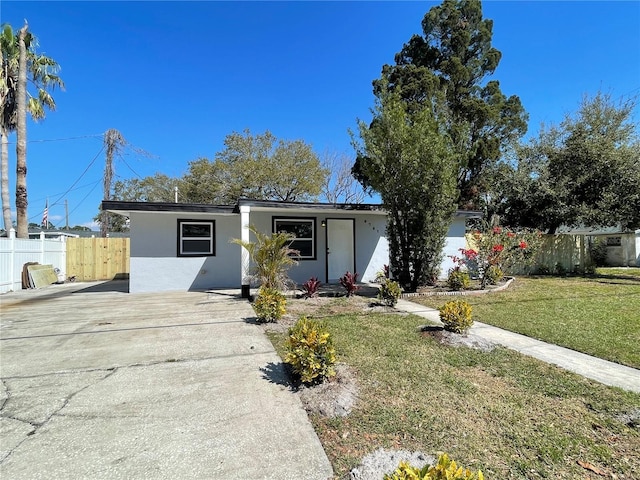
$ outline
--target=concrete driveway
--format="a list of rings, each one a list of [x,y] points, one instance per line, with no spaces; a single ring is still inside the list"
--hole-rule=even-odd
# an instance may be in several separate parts
[[[280,479],[326,479],[332,475],[332,469],[297,397],[288,390],[279,358],[259,327],[251,324],[252,308],[232,292],[139,294],[122,293],[121,283],[102,284],[66,284],[35,291],[25,291],[1,295],[0,372],[2,383],[0,394],[0,477],[8,479],[37,478],[120,479],[238,479],[257,478]]]

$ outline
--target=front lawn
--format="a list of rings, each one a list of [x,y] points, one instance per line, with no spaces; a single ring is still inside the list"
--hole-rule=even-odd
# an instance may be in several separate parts
[[[636,277],[640,277],[640,267],[600,267],[595,270],[598,275],[608,276],[606,275],[625,276]]]
[[[483,352],[463,347],[449,347],[421,334],[418,328],[425,320],[417,316],[380,313],[326,315],[326,309],[320,313],[334,338],[338,359],[353,368],[359,386],[358,401],[350,416],[331,419],[312,414],[311,419],[336,472],[336,478],[342,478],[368,454],[379,448],[403,449],[435,455],[444,451],[461,464],[472,469],[482,469],[487,480],[552,478],[557,479],[604,479],[583,466],[592,466],[611,478],[640,479],[640,430],[635,422],[640,422],[640,395],[608,387],[504,348]],[[280,355],[286,335],[283,331],[269,334]],[[512,305],[512,311],[523,310]]]
[[[473,306],[473,316],[475,320],[579,351],[640,369],[640,278],[634,277],[626,279],[617,278],[545,277],[534,278],[518,277],[507,290],[484,295],[463,297]],[[436,309],[451,298],[432,296],[412,298],[411,300]]]

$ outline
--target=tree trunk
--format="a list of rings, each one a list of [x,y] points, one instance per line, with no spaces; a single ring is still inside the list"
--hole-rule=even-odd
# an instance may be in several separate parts
[[[1,196],[4,226],[5,231],[8,232],[12,226],[10,205],[9,182],[8,148],[8,132],[6,128],[2,128],[1,134],[1,161],[0,166],[1,188]]]
[[[16,179],[17,238],[28,238],[27,196],[26,177],[27,173],[26,156],[26,113],[27,108],[26,99],[27,65],[27,57],[25,38],[27,34],[28,26],[26,24],[20,29],[18,38],[19,46],[19,56],[18,79],[16,98],[17,106],[17,139],[16,154],[17,158]]]

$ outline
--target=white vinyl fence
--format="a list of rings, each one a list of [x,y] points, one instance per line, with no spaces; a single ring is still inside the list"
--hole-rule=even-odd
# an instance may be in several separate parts
[[[45,239],[42,232],[39,239],[15,239],[15,230],[11,228],[8,238],[0,238],[0,293],[22,289],[22,272],[24,263],[37,262],[41,264],[51,265],[55,268],[59,268],[63,274],[66,268],[66,244],[64,236],[59,240]]]

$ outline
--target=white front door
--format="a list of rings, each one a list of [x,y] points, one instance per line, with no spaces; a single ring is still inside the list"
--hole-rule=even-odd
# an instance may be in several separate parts
[[[326,219],[327,241],[327,250],[326,254],[327,270],[327,283],[336,282],[348,271],[354,274],[355,266],[355,224],[353,219]]]

